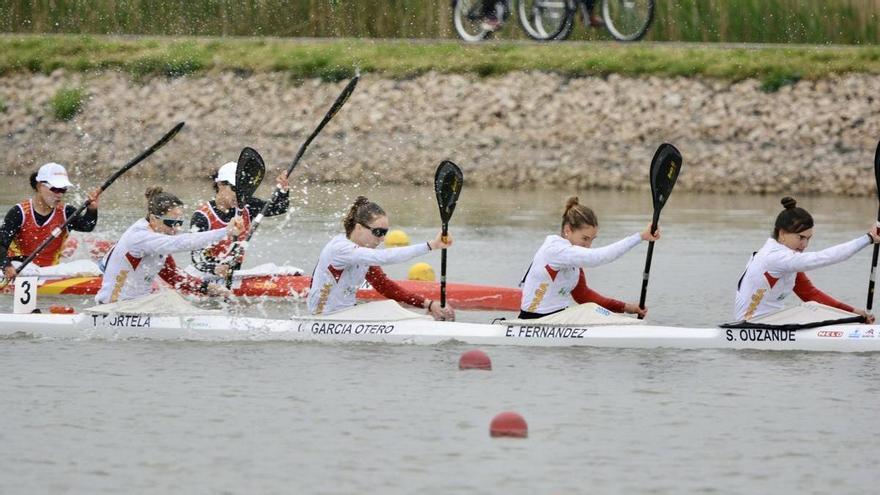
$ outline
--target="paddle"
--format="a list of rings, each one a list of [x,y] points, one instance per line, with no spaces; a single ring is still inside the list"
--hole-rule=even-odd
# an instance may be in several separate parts
[[[444,241],[448,233],[448,225],[453,213],[463,185],[463,173],[457,165],[450,161],[446,160],[439,165],[435,174],[434,186],[442,223],[442,234]],[[446,307],[446,281],[447,251],[444,247],[441,252],[441,264],[440,299],[441,309]]]
[[[177,135],[185,123],[181,122],[176,125],[154,144],[130,161],[117,171],[100,186],[100,193],[105,190],[117,179],[126,172],[161,148]],[[91,203],[91,199],[86,199],[86,201],[71,215],[61,227],[53,230],[50,236],[41,243],[34,252],[29,255],[19,266],[14,273],[16,277],[48,244],[61,235],[68,225],[84,211]],[[6,280],[2,284],[4,287],[10,280]]]
[[[265,163],[257,151],[249,147],[244,147],[241,152],[237,162],[235,190],[237,205],[240,210],[246,209],[246,203],[253,195],[261,183],[265,174]],[[228,289],[232,287],[234,269],[239,269],[241,262],[239,252],[238,236],[234,236],[228,258],[232,260],[225,278],[225,284]]]
[[[650,168],[650,180],[654,210],[651,228],[652,234],[656,232],[661,211],[671,193],[679,174],[682,163],[682,157],[679,151],[671,144],[665,143],[659,146],[652,160]],[[654,245],[654,241],[650,241],[648,248],[642,284],[639,307],[644,309]]]
[[[869,280],[868,292],[866,308],[867,313],[871,311],[873,304],[876,270],[878,263],[878,253],[880,253],[880,244],[874,244],[871,268]],[[878,142],[878,146],[875,152],[874,163],[875,181],[878,197],[878,201],[880,201],[880,142]],[[880,206],[878,206],[878,223],[880,223]],[[880,232],[880,227],[875,227],[879,234]]]
[[[286,175],[288,178],[299,162],[307,147],[333,117],[342,107],[353,92],[359,80],[359,75],[355,75],[348,83],[319,124],[300,147],[293,161],[287,169]],[[277,184],[272,195],[271,200],[266,202],[261,211],[252,221],[250,228],[245,238],[245,242],[250,241],[268,210],[270,206],[276,202],[281,193],[281,187]]]

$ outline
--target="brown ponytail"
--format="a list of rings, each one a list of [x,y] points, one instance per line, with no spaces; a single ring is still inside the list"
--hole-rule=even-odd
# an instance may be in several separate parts
[[[386,215],[385,211],[377,204],[370,201],[365,196],[358,196],[352,205],[343,221],[343,226],[348,237],[351,234],[357,224],[368,224],[377,217]]]
[[[173,194],[163,192],[163,188],[156,186],[146,188],[145,195],[148,201],[148,221],[150,214],[158,216],[162,216],[172,209],[183,205],[182,201]]]
[[[561,229],[568,225],[573,229],[577,229],[586,226],[598,227],[598,220],[596,214],[588,207],[579,204],[579,197],[573,196],[568,198],[563,215]]]
[[[813,227],[814,223],[812,216],[805,210],[797,206],[797,200],[787,196],[780,201],[785,209],[777,216],[773,232],[773,238],[777,241],[781,230],[792,233],[800,233]]]

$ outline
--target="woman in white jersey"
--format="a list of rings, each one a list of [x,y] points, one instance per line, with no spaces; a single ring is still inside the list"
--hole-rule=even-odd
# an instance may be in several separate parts
[[[814,301],[864,316],[869,324],[874,321],[873,315],[843,303],[822,292],[814,286],[804,272],[844,261],[865,247],[880,241],[880,236],[873,230],[848,242],[830,247],[817,252],[804,252],[813,234],[814,218],[805,210],[797,206],[794,198],[786,197],[781,200],[784,210],[777,216],[773,233],[760,250],[754,253],[737,285],[735,320],[749,320],[784,308],[784,298],[793,292],[803,301]]]
[[[549,235],[535,255],[523,282],[520,319],[533,319],[561,311],[569,306],[572,298],[579,304],[593,302],[614,312],[638,314],[643,317],[648,312],[636,304],[624,302],[602,296],[588,287],[582,267],[596,267],[615,260],[636,246],[642,241],[657,241],[660,237],[659,230],[652,234],[649,226],[644,232],[632,234],[617,242],[600,248],[590,248],[598,233],[598,218],[591,209],[579,203],[578,197],[569,197],[563,215],[560,235]]]
[[[225,288],[204,282],[179,270],[170,254],[203,248],[228,236],[238,235],[242,228],[242,221],[239,216],[229,223],[226,228],[201,232],[179,234],[183,221],[183,203],[174,195],[162,192],[160,187],[147,188],[148,214],[129,227],[105,258],[105,267],[102,285],[96,297],[98,303],[108,303],[136,298],[149,294],[156,274],[174,287],[184,291],[217,294],[228,293]]]
[[[354,306],[356,302],[356,292],[366,279],[381,295],[396,301],[423,308],[436,319],[454,320],[454,312],[451,307],[441,308],[439,302],[407,291],[387,277],[380,265],[404,262],[433,250],[447,248],[453,243],[450,237],[443,241],[439,233],[434,240],[405,247],[376,249],[389,230],[389,220],[383,208],[360,195],[352,205],[342,224],[346,233],[335,236],[322,250],[312,278],[308,301],[309,310],[313,314],[325,314]]]

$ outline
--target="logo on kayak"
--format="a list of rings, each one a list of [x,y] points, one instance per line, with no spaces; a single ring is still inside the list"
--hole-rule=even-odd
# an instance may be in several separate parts
[[[855,339],[861,338],[861,332],[859,329],[855,329],[847,335],[848,338]]]
[[[874,329],[871,329],[867,330],[863,333],[862,338],[873,338],[875,337],[875,333]]]
[[[836,338],[843,337],[844,333],[841,331],[820,331],[816,333],[818,337],[829,337]]]

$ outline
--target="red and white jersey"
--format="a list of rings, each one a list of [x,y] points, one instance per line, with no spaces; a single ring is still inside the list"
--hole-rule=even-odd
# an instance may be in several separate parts
[[[210,203],[205,203],[196,210],[196,213],[203,215],[209,223],[210,230],[221,229],[227,227],[228,223],[223,221]],[[232,244],[232,239],[224,239],[207,247],[204,251],[206,256],[212,258],[221,259],[228,255]],[[236,216],[241,216],[244,225],[241,232],[248,232],[250,228],[251,222],[250,211],[246,208],[242,209],[236,208]]]
[[[173,253],[200,249],[226,237],[226,228],[202,232],[167,235],[155,232],[151,229],[147,220],[142,218],[129,227],[108,255],[101,288],[96,296],[97,303],[107,303],[136,298],[150,293],[153,281],[166,264],[166,258]]]
[[[363,283],[369,267],[403,262],[427,253],[430,249],[426,242],[405,247],[382,249],[373,249],[359,246],[350,240],[343,234],[338,234],[322,249],[317,266],[313,274],[308,300],[309,311],[313,314],[323,314],[354,306],[356,302],[356,292]]]
[[[798,252],[789,248],[772,238],[768,239],[764,245],[750,260],[739,282],[736,297],[734,319],[739,320],[749,320],[784,308],[784,300],[795,288],[799,273],[845,261],[872,242],[867,235],[861,235],[859,238],[815,252]]]
[[[521,304],[521,310],[532,313],[547,314],[569,307],[571,299],[571,293],[578,283],[580,276],[580,268],[601,266],[615,260],[642,242],[638,232],[614,243],[600,248],[586,248],[574,245],[566,239],[558,235],[549,235],[536,253],[523,285]]]
[[[23,221],[19,231],[9,246],[8,256],[28,256],[36,250],[43,241],[51,236],[55,230],[59,228],[56,238],[51,241],[47,247],[36,256],[32,262],[39,266],[49,266],[58,265],[68,233],[66,228],[60,230],[67,220],[65,204],[58,202],[49,217],[43,225],[38,225],[34,213],[33,200],[27,200],[17,205],[21,212]]]

